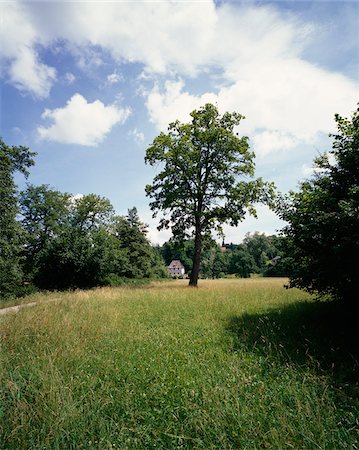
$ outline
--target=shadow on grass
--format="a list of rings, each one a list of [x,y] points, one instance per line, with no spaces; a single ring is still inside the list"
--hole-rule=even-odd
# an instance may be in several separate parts
[[[234,336],[234,351],[244,350],[259,354],[273,363],[282,364],[294,364],[304,368],[309,367],[314,368],[320,373],[331,377],[335,386],[346,391],[351,398],[358,398],[359,391],[358,336],[357,316],[345,310],[342,305],[332,302],[303,302],[273,310],[260,314],[248,314],[232,317],[229,322],[228,329]]]

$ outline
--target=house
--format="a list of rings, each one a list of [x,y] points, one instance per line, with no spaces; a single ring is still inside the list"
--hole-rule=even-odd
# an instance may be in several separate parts
[[[272,258],[270,262],[272,266],[276,266],[278,262],[282,259],[281,258],[280,256],[276,256]]]
[[[169,266],[168,265],[168,270],[171,275],[184,275],[185,273],[185,268],[181,262],[180,260],[172,260]]]

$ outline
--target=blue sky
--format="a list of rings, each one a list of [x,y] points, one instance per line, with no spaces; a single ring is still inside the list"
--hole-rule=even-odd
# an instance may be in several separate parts
[[[256,156],[257,175],[274,182],[283,193],[297,187],[299,181],[312,174],[312,159],[332,146],[327,134],[334,131],[334,114],[349,115],[355,108],[358,100],[359,52],[359,3],[340,1],[250,1],[197,1],[98,2],[4,1],[0,3],[1,21],[0,35],[1,43],[1,99],[0,134],[8,145],[25,145],[38,154],[28,182],[47,185],[74,194],[96,193],[109,198],[118,213],[125,214],[130,207],[137,206],[142,219],[150,225],[149,236],[154,243],[162,243],[170,237],[170,232],[157,232],[143,187],[152,180],[156,170],[144,164],[145,150],[156,135],[175,119],[189,120],[189,112],[208,102],[216,103],[221,111],[237,111],[246,116],[237,131],[248,136]],[[274,232],[283,225],[273,213],[260,205],[258,219],[248,218],[237,228],[225,227],[227,242],[239,242],[247,231]],[[19,186],[24,187],[24,181],[18,177]]]

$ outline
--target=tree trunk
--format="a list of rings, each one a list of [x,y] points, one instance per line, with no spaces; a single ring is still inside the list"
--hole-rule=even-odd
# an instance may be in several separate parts
[[[192,269],[191,275],[189,283],[189,286],[193,287],[197,287],[198,285],[198,279],[200,267],[200,263],[202,247],[202,241],[201,228],[197,220],[196,219],[195,240],[195,250]]]

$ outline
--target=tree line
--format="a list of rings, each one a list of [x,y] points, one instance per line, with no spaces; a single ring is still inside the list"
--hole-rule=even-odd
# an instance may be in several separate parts
[[[14,181],[14,174],[17,170],[27,176],[29,167],[34,164],[34,154],[25,147],[10,147],[0,140],[0,157],[1,161],[0,180],[1,197],[0,210],[0,297],[26,294],[35,288],[50,289],[86,288],[99,285],[120,284],[126,279],[141,279],[167,276],[167,270],[159,253],[150,243],[146,237],[146,226],[140,220],[136,208],[129,209],[126,216],[117,216],[109,200],[95,194],[84,195],[77,198],[70,194],[55,190],[46,185],[37,186],[31,185],[18,194]]]
[[[247,278],[254,274],[271,277],[278,276],[283,277],[288,276],[289,271],[288,264],[290,263],[285,253],[286,243],[286,239],[282,236],[273,235],[269,236],[263,233],[255,232],[253,233],[247,233],[241,244],[225,244],[224,242],[220,246],[214,239],[207,239],[203,245],[199,274],[199,278],[207,278],[214,279],[232,275],[238,277]],[[184,266],[187,276],[191,274],[195,244],[194,240],[187,240],[183,242],[178,242],[171,240],[166,242],[159,248],[167,266],[173,260],[180,260]]]

